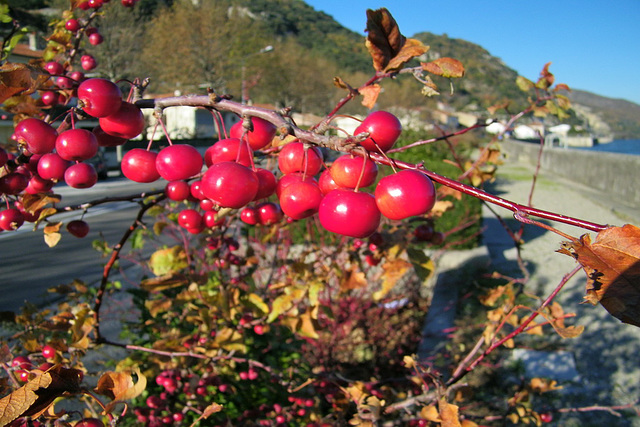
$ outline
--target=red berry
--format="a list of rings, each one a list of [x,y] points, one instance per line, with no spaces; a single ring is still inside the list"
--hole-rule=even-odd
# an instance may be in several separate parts
[[[126,101],[122,101],[119,109],[114,113],[108,116],[99,118],[100,126],[105,133],[125,139],[131,139],[141,134],[145,126],[145,120],[140,108]]]
[[[98,151],[98,143],[94,134],[86,129],[71,129],[61,133],[56,139],[55,148],[59,156],[66,160],[75,161],[81,161],[90,159],[96,155]]]
[[[203,221],[203,217],[199,212],[194,209],[184,209],[179,213],[178,218],[178,224],[184,228],[189,229],[193,229],[202,227]]]
[[[318,182],[319,187],[323,194],[326,194],[332,190],[340,188],[340,186],[336,184],[331,175],[330,169],[325,169],[320,175]]]
[[[64,177],[65,183],[71,187],[80,189],[89,188],[96,184],[98,179],[97,172],[92,164],[81,162],[72,165],[65,170],[65,175]]]
[[[323,195],[318,185],[311,182],[300,181],[293,183],[282,190],[279,199],[282,210],[289,217],[298,220],[311,216],[317,212],[323,197]]]
[[[81,58],[81,67],[86,71],[90,71],[97,67],[97,62],[93,56],[89,55],[83,55]]]
[[[202,177],[202,192],[208,198],[214,201],[221,207],[238,208],[242,207],[254,199],[259,187],[259,183],[255,173],[250,169],[238,163],[228,161],[212,164]]]
[[[241,214],[241,220],[245,223],[250,225],[254,225],[258,224],[258,213],[255,208],[251,207],[246,207],[242,209]]]
[[[343,235],[360,238],[369,236],[376,230],[380,222],[381,215],[376,205],[373,195],[365,192],[356,192],[346,189],[336,189],[324,196],[319,208],[319,219],[322,226],[329,231]]]
[[[312,146],[305,150],[303,142],[292,142],[285,145],[281,150],[278,157],[278,164],[279,168],[283,174],[289,174],[297,172],[303,172],[310,176],[317,174],[321,170],[323,159],[322,153],[318,147]]]
[[[194,146],[186,144],[175,144],[163,148],[158,154],[156,160],[156,168],[161,177],[169,181],[176,181],[190,178],[200,173],[203,165],[203,158]]]
[[[4,194],[11,195],[16,195],[20,193],[27,188],[29,182],[29,178],[26,174],[16,171],[0,177],[0,195]]]
[[[253,130],[246,132],[245,138],[253,150],[259,150],[269,145],[273,139],[276,133],[276,126],[266,120],[256,117],[252,117],[251,119]],[[243,122],[241,121],[233,125],[230,130],[230,137],[240,139],[244,133]]]
[[[397,173],[382,178],[377,185],[375,191],[376,204],[383,215],[389,219],[398,220],[427,213],[432,209],[436,201],[436,190],[431,180],[421,172],[413,170],[404,170]]]
[[[122,145],[127,142],[127,139],[116,136],[111,135],[104,132],[100,126],[96,126],[92,131],[96,138],[99,146],[108,147],[114,147]]]
[[[0,212],[0,229],[7,231],[12,231],[18,229],[24,222],[24,214],[19,210],[15,208],[8,208]]]
[[[266,202],[259,204],[256,208],[258,215],[258,223],[262,225],[272,225],[279,222],[283,219],[283,213],[279,205],[271,202]]]
[[[213,164],[228,161],[237,162],[245,166],[251,166],[253,154],[247,144],[242,143],[239,138],[230,138],[220,140],[205,150],[204,159],[207,168]],[[241,155],[237,155],[239,151]]]
[[[51,62],[47,62],[44,66],[45,70],[49,72],[52,75],[59,75],[64,73],[64,67],[63,65],[59,63],[54,61],[49,61]]]
[[[45,345],[42,349],[42,354],[45,359],[50,359],[54,357],[56,353],[56,349],[53,347],[49,345]]]
[[[96,418],[85,418],[75,424],[75,427],[104,427],[104,423],[100,420]]]
[[[539,414],[540,416],[540,420],[544,423],[549,423],[553,421],[553,415],[549,412],[544,413]]]
[[[302,173],[293,173],[284,175],[278,180],[275,191],[278,198],[281,196],[283,190],[290,185],[296,182],[302,181],[312,183],[317,185],[318,183],[316,179],[310,176],[306,176]]]
[[[191,195],[190,190],[190,185],[185,181],[172,181],[167,184],[165,188],[165,192],[167,196],[170,200],[179,201],[183,201],[187,199]]]
[[[65,22],[65,27],[67,30],[75,33],[76,32],[80,29],[80,24],[78,20],[73,18],[69,19]]]
[[[18,142],[26,144],[27,150],[33,154],[44,154],[52,152],[55,147],[58,134],[56,130],[49,124],[41,120],[33,118],[27,118],[18,123],[11,138]]]
[[[376,111],[367,116],[359,126],[354,130],[354,135],[364,132],[369,132],[371,135],[360,144],[368,150],[378,152],[376,145],[384,152],[388,151],[395,143],[402,131],[402,126],[399,120],[392,114],[385,111]]]
[[[77,89],[77,97],[84,111],[91,116],[99,118],[108,116],[117,112],[120,107],[122,102],[120,90],[117,85],[109,80],[100,78],[91,78],[81,82]]]
[[[374,183],[377,176],[378,170],[376,163],[367,157],[363,157],[348,155],[344,155],[337,158],[331,166],[330,173],[333,180],[336,185],[343,188],[347,188],[366,187]]]
[[[64,174],[66,170],[71,164],[71,162],[64,159],[56,153],[49,153],[42,156],[38,162],[37,169],[37,173],[41,178],[56,181],[64,180]]]
[[[126,153],[123,157],[121,164],[121,169],[124,176],[133,181],[143,183],[148,183],[153,182],[160,178],[160,176],[156,168],[156,161],[157,153],[140,148],[134,148]]]
[[[262,199],[267,198],[272,195],[275,191],[277,184],[277,180],[274,174],[270,171],[266,169],[260,168],[256,168],[255,172],[259,182],[259,188],[254,200],[258,200]]]
[[[89,233],[90,229],[89,224],[82,220],[71,220],[67,225],[67,231],[72,235],[78,238],[83,238]]]
[[[96,32],[96,33],[91,34],[88,38],[90,44],[95,46],[100,44],[104,41],[103,36],[99,33]]]

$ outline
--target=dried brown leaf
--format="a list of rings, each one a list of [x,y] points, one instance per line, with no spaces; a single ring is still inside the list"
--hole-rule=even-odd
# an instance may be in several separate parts
[[[366,277],[364,273],[360,271],[355,267],[351,267],[351,269],[346,272],[340,284],[341,291],[347,291],[362,288],[367,285]]]
[[[628,224],[621,227],[609,227],[598,233],[593,244],[590,236],[586,234],[579,238],[569,242],[564,242],[559,252],[574,257],[582,266],[587,276],[586,294],[585,300],[595,305],[599,302],[611,314],[623,322],[640,327],[640,229],[635,226]]]
[[[39,69],[26,64],[5,63],[0,68],[0,103],[15,95],[22,94],[27,95],[36,91],[50,76]]]
[[[376,71],[383,71],[387,66],[391,59],[395,57],[405,44],[406,39],[401,33],[395,20],[389,11],[385,8],[374,10],[369,9],[366,11],[367,17],[367,25],[366,29],[367,33],[366,46],[373,60],[373,66]]]
[[[453,58],[443,57],[427,63],[421,63],[422,68],[429,73],[447,78],[460,78],[464,76],[465,72],[464,66],[460,61]]]
[[[404,44],[400,50],[395,56],[391,58],[389,62],[384,69],[385,72],[388,72],[401,69],[405,63],[414,58],[422,55],[428,51],[429,47],[424,45],[423,43],[416,39],[409,38],[405,40]]]
[[[29,380],[26,384],[0,400],[0,425],[5,425],[19,417],[28,416],[36,418],[45,412],[53,403],[55,399],[69,393],[78,393],[80,390],[81,372],[77,370],[56,365],[46,372],[36,375],[33,379]]]
[[[391,72],[399,69],[408,61],[427,52],[429,48],[416,39],[408,39],[402,35],[394,18],[386,8],[374,10],[367,10],[367,33],[366,46],[372,58],[375,71]]]
[[[117,403],[132,399],[140,395],[146,388],[147,382],[146,378],[137,367],[133,371],[113,372],[112,371],[104,373],[99,380],[95,390],[96,393],[106,396],[112,400],[105,410],[107,412]],[[137,375],[137,382],[134,383],[132,374]]]

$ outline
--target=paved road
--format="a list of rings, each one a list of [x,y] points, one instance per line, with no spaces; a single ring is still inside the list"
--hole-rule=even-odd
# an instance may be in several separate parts
[[[27,301],[36,304],[41,304],[51,299],[46,290],[50,287],[68,283],[77,278],[91,284],[100,278],[101,266],[105,261],[98,252],[92,249],[91,245],[94,240],[104,238],[111,244],[117,242],[126,228],[136,216],[139,205],[126,202],[115,202],[90,209],[84,217],[90,225],[91,229],[89,235],[82,239],[75,238],[63,230],[63,238],[56,247],[50,248],[44,243],[42,231],[31,231],[32,227],[28,224],[15,232],[0,232],[0,311],[16,311]],[[137,184],[122,178],[111,178],[88,190],[77,190],[67,187],[56,188],[56,193],[61,194],[63,198],[61,205],[65,206],[111,196],[133,194],[163,188],[164,182],[159,181],[152,184]],[[64,222],[81,217],[78,212],[61,214],[55,218]],[[127,266],[127,262],[123,262],[123,267]]]

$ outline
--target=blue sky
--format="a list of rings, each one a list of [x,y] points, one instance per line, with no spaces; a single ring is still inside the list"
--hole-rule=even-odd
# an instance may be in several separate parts
[[[427,31],[437,34],[446,34],[452,38],[461,38],[480,45],[525,77],[535,80],[545,63],[551,62],[550,71],[556,76],[556,82],[566,83],[572,88],[584,90],[608,97],[625,99],[640,104],[640,0],[618,0],[614,1],[576,0],[456,0],[452,1],[418,0],[373,1],[355,0],[305,0],[311,6],[332,16],[342,25],[364,35],[366,24],[366,9],[388,8],[398,23],[401,31],[407,38],[418,32]]]

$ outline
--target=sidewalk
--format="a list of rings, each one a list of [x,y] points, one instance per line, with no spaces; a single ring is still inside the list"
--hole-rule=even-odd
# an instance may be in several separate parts
[[[585,329],[582,335],[573,339],[558,339],[553,341],[567,352],[555,352],[548,354],[521,353],[522,358],[531,357],[531,361],[525,363],[525,367],[533,377],[543,368],[558,376],[566,389],[561,392],[569,406],[622,405],[640,400],[640,328],[622,323],[611,315],[602,307],[582,303],[586,281],[585,274],[581,271],[569,281],[557,297],[566,312],[576,312],[576,317],[567,324],[583,325]],[[627,206],[601,193],[543,172],[538,178],[533,197],[534,207],[598,223],[619,226],[629,223],[640,226],[640,207]],[[526,291],[544,298],[553,291],[563,276],[577,265],[572,258],[555,252],[563,241],[562,237],[534,226],[526,225],[522,255],[532,276]],[[485,229],[483,240],[492,261],[491,270],[513,272],[516,268],[516,253],[513,243],[492,213],[485,206],[483,213]],[[506,164],[499,167],[497,180],[488,189],[491,193],[522,204],[528,202],[534,168],[521,164]],[[588,414],[593,425],[613,424],[617,426],[640,426],[640,417],[619,418],[600,411],[592,411]],[[588,232],[579,228],[548,222],[556,228],[570,235],[579,236]],[[518,227],[511,213],[501,208],[493,208],[510,226]],[[585,425],[571,423],[577,421],[563,418],[562,425]],[[552,358],[560,360],[560,364],[548,363]]]

